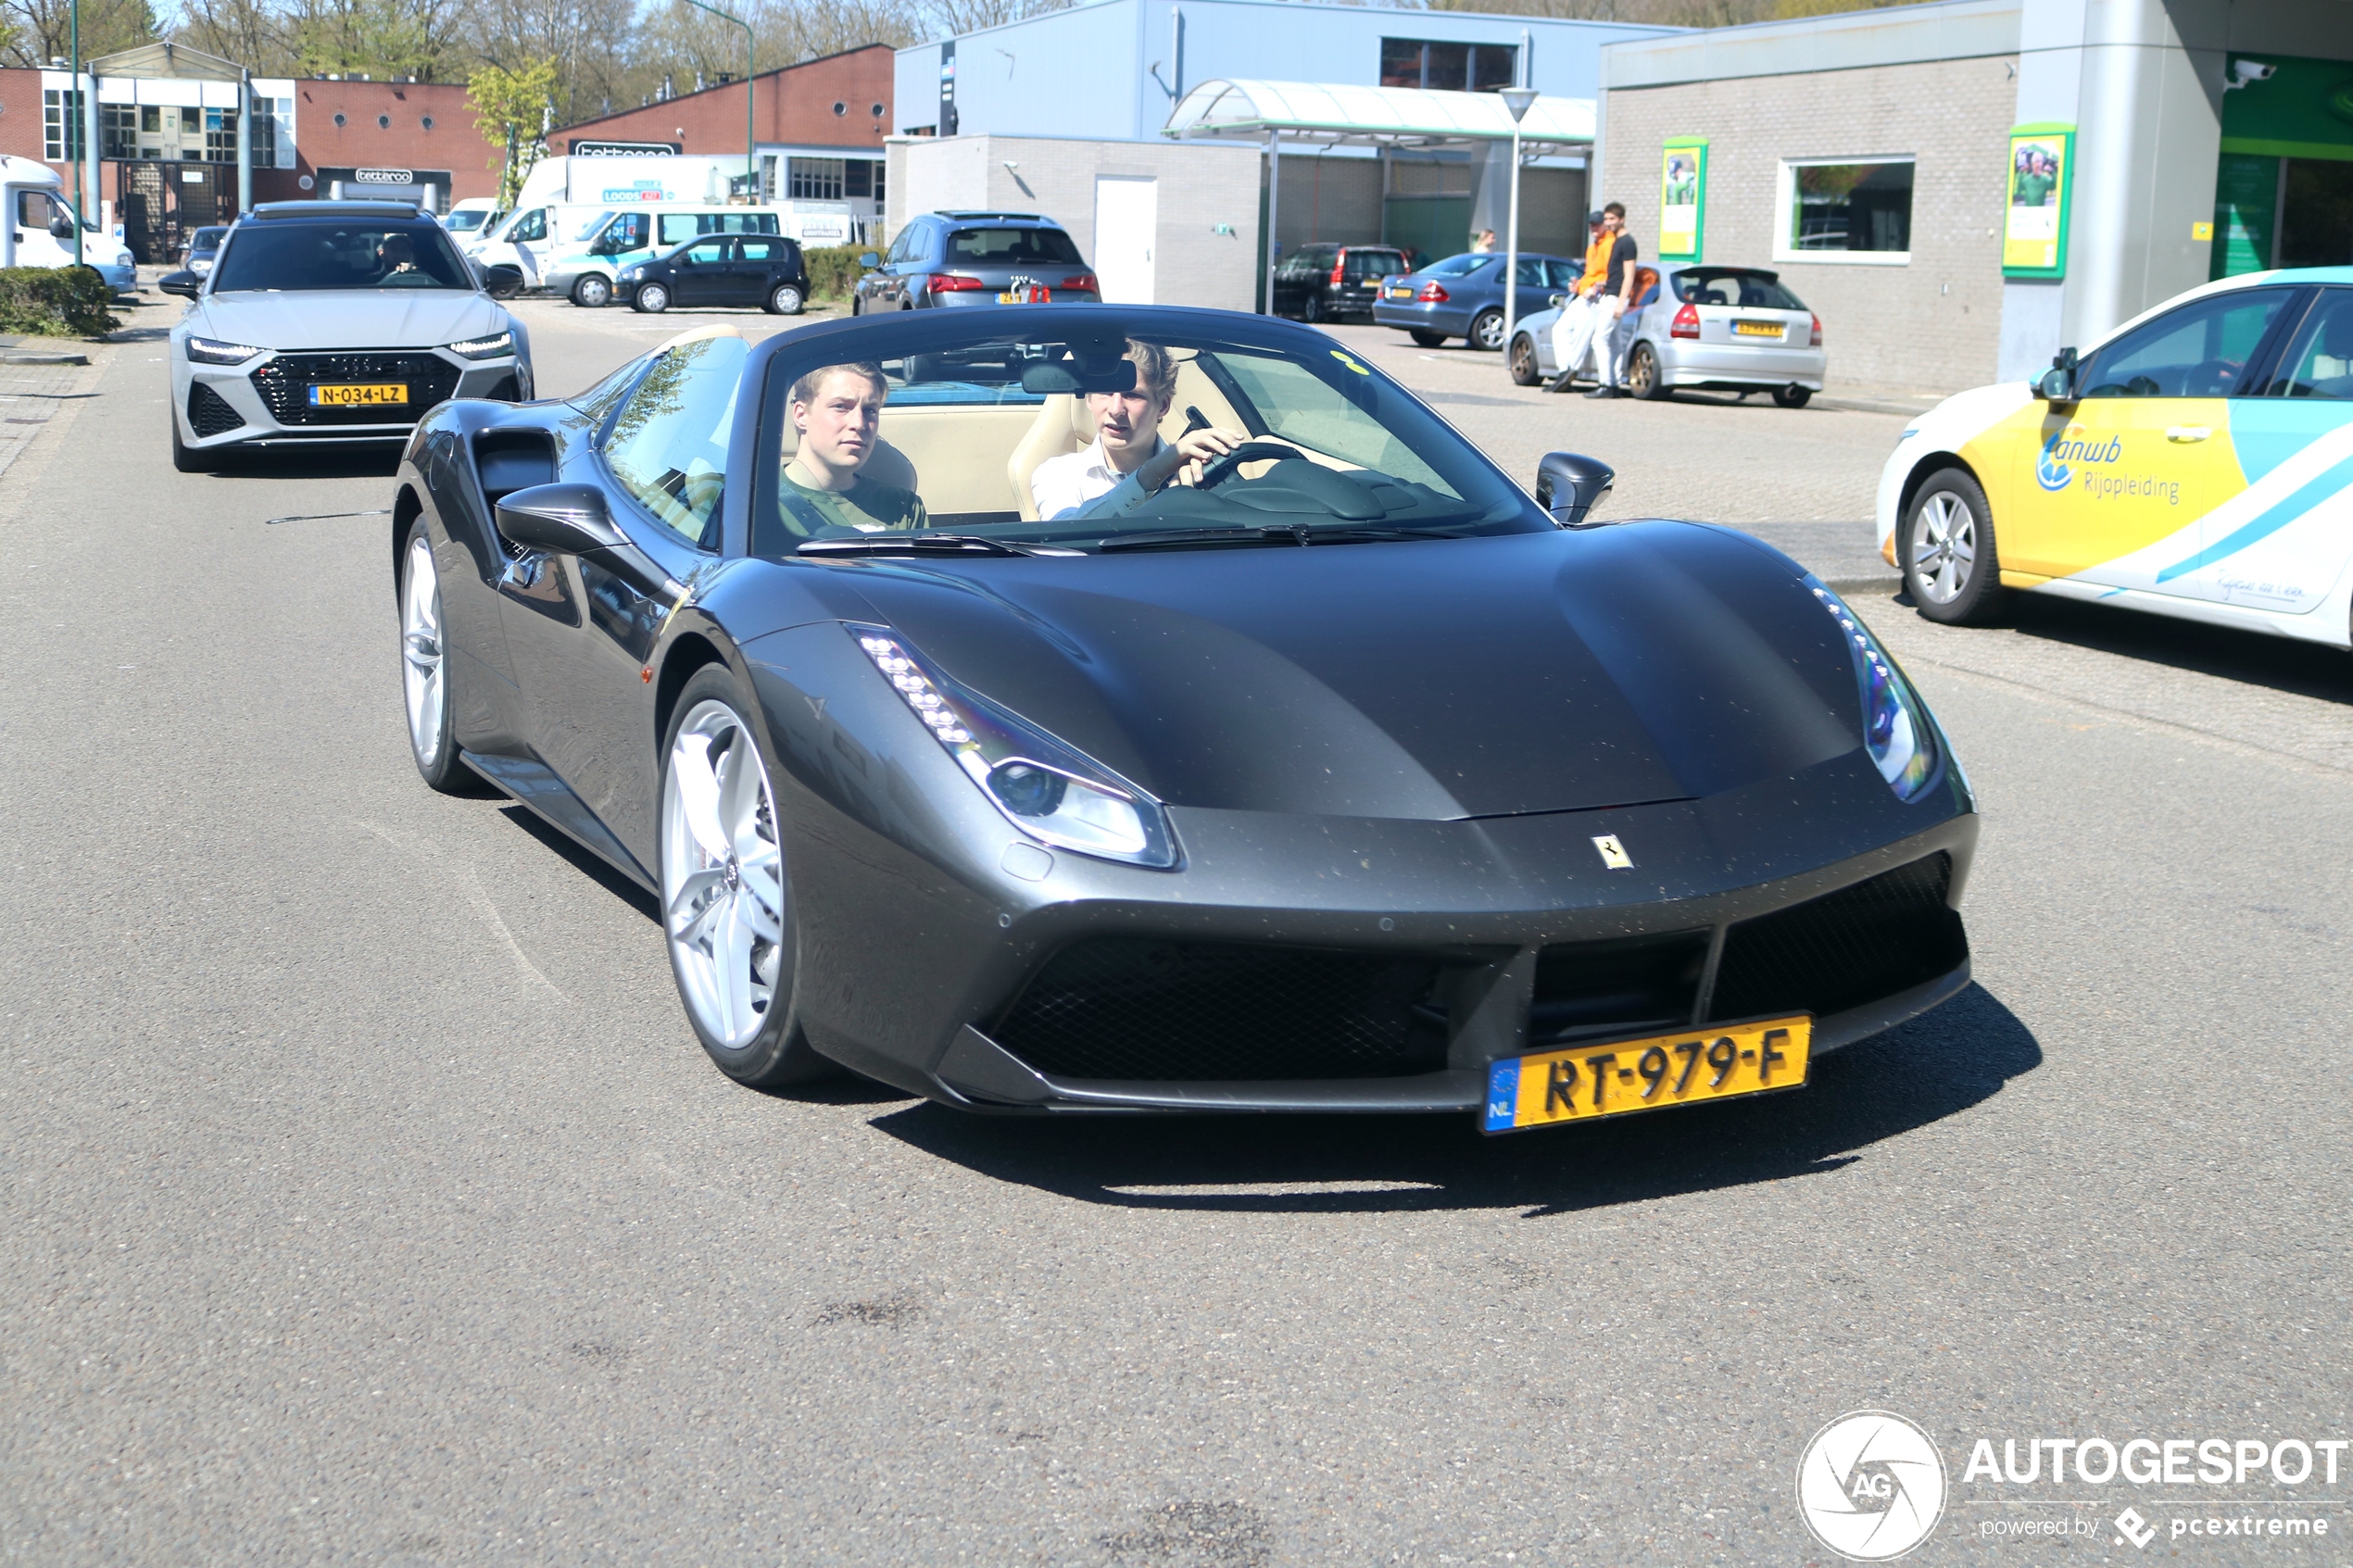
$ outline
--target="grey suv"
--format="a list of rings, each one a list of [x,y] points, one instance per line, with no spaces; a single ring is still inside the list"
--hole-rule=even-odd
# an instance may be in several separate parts
[[[863,271],[852,298],[853,314],[897,309],[996,304],[1009,293],[1036,298],[1039,290],[1053,302],[1100,302],[1099,282],[1069,235],[1059,225],[1036,214],[988,211],[942,211],[915,216],[901,230],[885,257],[867,253],[860,257]]]

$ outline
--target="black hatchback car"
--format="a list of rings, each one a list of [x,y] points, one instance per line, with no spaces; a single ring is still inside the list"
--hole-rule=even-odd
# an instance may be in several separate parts
[[[785,236],[754,234],[706,234],[645,262],[623,269],[615,280],[615,293],[640,312],[658,313],[673,307],[759,307],[774,314],[797,315],[803,311],[810,285],[800,245]]]
[[[1299,247],[1277,265],[1274,275],[1274,313],[1311,322],[1328,319],[1372,318],[1382,279],[1409,270],[1405,253],[1394,246],[1311,243]]]
[[[853,313],[1018,302],[1097,303],[1101,298],[1098,281],[1074,241],[1058,224],[1037,214],[955,209],[913,217],[898,233],[886,257],[869,252],[859,257],[864,270],[851,301]]]

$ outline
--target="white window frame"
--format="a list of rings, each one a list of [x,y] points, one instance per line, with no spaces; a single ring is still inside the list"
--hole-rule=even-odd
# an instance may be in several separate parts
[[[1869,164],[1908,164],[1915,168],[1914,196],[1918,197],[1917,154],[1873,154],[1782,158],[1778,165],[1772,253],[1775,261],[1804,264],[1880,266],[1906,266],[1912,261],[1912,251],[1800,250],[1790,242],[1796,202],[1795,172],[1799,168]]]

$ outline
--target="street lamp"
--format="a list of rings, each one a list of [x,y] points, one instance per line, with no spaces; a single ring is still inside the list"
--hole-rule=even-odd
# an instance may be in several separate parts
[[[1517,86],[1502,89],[1499,94],[1514,119],[1507,223],[1504,326],[1503,347],[1507,370],[1516,319],[1516,270],[1520,197],[1521,157],[1521,121],[1538,94],[1532,87]]]
[[[753,31],[748,21],[702,0],[686,0],[688,4],[744,30],[746,36],[746,61],[745,82],[747,96],[747,196],[757,206],[762,194],[757,170],[754,109],[755,82],[754,79]]]

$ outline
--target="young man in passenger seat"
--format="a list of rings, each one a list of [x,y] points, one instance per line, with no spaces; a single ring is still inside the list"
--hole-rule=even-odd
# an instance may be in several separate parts
[[[878,364],[861,362],[821,367],[797,380],[788,395],[788,415],[798,433],[798,450],[783,470],[779,501],[788,531],[812,538],[833,531],[879,532],[921,530],[929,526],[925,505],[913,492],[861,477],[878,445],[879,416],[888,385]]]
[[[1135,366],[1136,382],[1126,393],[1087,394],[1088,411],[1097,425],[1097,440],[1087,448],[1042,462],[1030,477],[1033,497],[1040,520],[1126,515],[1173,480],[1190,484],[1198,482],[1205,463],[1248,441],[1247,433],[1212,428],[1189,430],[1173,445],[1160,440],[1157,428],[1174,402],[1176,374],[1173,360],[1163,346],[1129,339],[1126,360]]]

